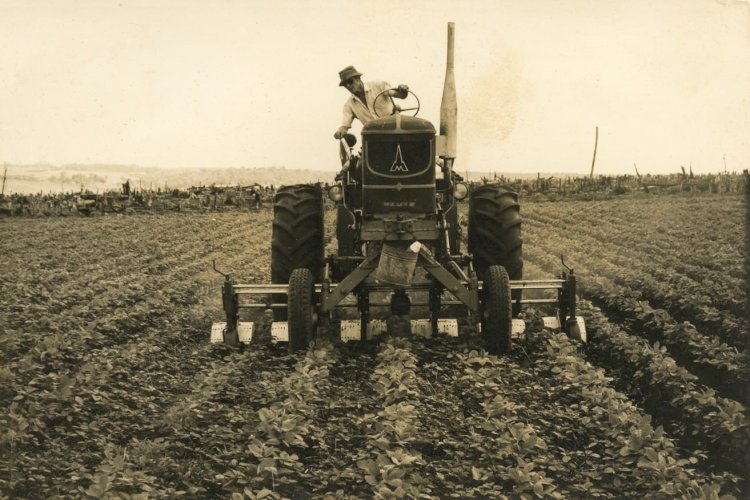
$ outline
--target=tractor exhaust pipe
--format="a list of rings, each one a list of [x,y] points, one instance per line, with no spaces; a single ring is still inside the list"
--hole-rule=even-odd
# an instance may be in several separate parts
[[[447,59],[445,79],[441,105],[440,120],[440,135],[444,137],[444,145],[439,155],[451,166],[456,156],[457,130],[457,104],[454,71],[454,23],[449,21],[447,33]]]

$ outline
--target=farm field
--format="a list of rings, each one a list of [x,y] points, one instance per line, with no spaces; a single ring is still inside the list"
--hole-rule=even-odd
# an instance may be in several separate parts
[[[322,339],[304,353],[288,356],[284,348],[260,342],[240,351],[208,343],[211,322],[223,320],[220,291],[223,278],[211,269],[211,260],[245,284],[269,282],[272,211],[119,215],[84,218],[0,218],[0,498],[163,497],[211,498],[404,497],[618,498],[629,497],[746,498],[750,447],[747,293],[745,269],[744,197],[732,195],[695,195],[589,201],[522,203],[525,278],[551,278],[561,270],[560,253],[576,272],[590,341],[584,345],[542,327],[538,311],[526,309],[527,332],[505,357],[487,356],[477,335],[463,327],[460,338],[385,338],[364,348]],[[333,217],[326,228],[333,242]],[[257,316],[260,332],[269,327]]]

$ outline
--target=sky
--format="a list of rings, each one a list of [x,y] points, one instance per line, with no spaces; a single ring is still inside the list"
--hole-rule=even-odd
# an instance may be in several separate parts
[[[467,1],[381,0],[377,2],[322,0],[179,0],[121,1],[99,0],[0,0],[0,162],[15,164],[126,164],[167,168],[254,167],[277,166],[335,171],[339,166],[337,141],[333,140],[348,92],[338,85],[338,71],[352,64],[368,79],[407,84],[421,101],[420,116],[437,124],[445,70],[447,22],[455,22],[455,76],[458,100],[458,148],[455,166],[460,171],[588,173],[591,169],[596,128],[599,132],[595,174],[642,173],[661,174],[680,172],[680,165],[701,173],[750,169],[750,0],[595,0]]]

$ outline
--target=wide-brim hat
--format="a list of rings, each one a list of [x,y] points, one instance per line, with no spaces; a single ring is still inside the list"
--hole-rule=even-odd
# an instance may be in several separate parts
[[[362,76],[362,74],[356,70],[353,66],[348,66],[338,73],[340,77],[340,82],[339,86],[343,86],[346,81],[351,78],[356,77]]]

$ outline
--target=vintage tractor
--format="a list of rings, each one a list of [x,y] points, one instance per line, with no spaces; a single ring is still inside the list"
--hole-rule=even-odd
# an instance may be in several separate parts
[[[272,285],[237,284],[226,274],[222,294],[226,321],[212,325],[212,341],[233,344],[251,341],[254,323],[239,320],[241,308],[273,308],[272,338],[288,342],[289,351],[305,349],[321,325],[328,327],[334,310],[344,306],[358,308],[359,320],[341,320],[341,340],[365,340],[387,329],[384,321],[371,319],[371,293],[390,293],[391,314],[410,318],[412,305],[427,306],[429,318],[411,321],[411,330],[431,337],[441,333],[458,334],[457,318],[440,318],[448,306],[465,311],[467,318],[475,320],[490,354],[508,352],[513,335],[523,331],[525,324],[518,316],[524,303],[556,303],[557,314],[544,319],[546,326],[564,329],[572,336],[585,340],[585,324],[576,314],[576,276],[570,269],[564,270],[559,279],[523,281],[522,239],[518,195],[507,187],[492,185],[477,186],[472,192],[453,169],[456,146],[456,104],[453,71],[453,23],[448,24],[448,54],[439,136],[430,121],[417,117],[419,101],[415,107],[372,120],[363,127],[361,155],[354,152],[355,138],[349,135],[340,141],[342,169],[326,195],[337,204],[336,230],[338,253],[325,256],[324,210],[323,189],[318,185],[294,185],[280,188],[275,197],[271,260]],[[469,196],[468,227],[468,253],[461,253],[461,232],[457,202]],[[557,289],[556,298],[523,299],[524,289]],[[425,297],[423,302],[412,303],[412,295]],[[343,303],[350,297],[356,298],[356,305]],[[385,92],[376,99],[391,98]]]

